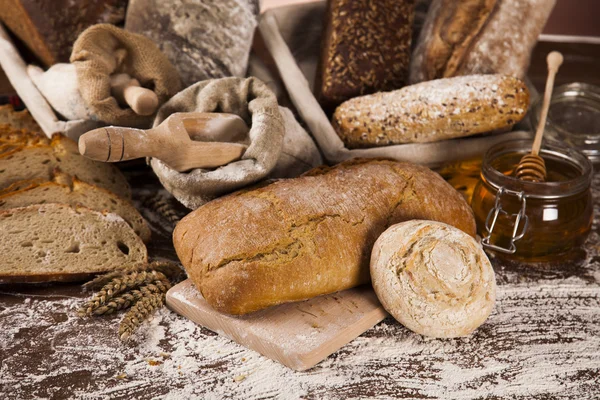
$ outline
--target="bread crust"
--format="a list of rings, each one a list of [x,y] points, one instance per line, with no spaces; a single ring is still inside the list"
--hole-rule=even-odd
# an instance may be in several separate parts
[[[346,101],[336,109],[332,119],[332,126],[348,148],[360,148],[382,146],[394,144],[431,142],[477,134],[510,127],[525,117],[529,104],[529,92],[524,82],[516,78],[499,75],[473,75],[424,82],[403,88],[394,92],[380,93],[359,97]]]
[[[414,220],[394,225],[386,230],[377,240],[373,248],[370,268],[373,286],[378,297],[385,309],[396,319],[405,326],[415,332],[427,336],[449,338],[469,335],[485,321],[491,312],[495,303],[496,293],[495,275],[491,264],[480,245],[473,238],[450,226],[439,222]]]
[[[381,1],[361,0],[329,0],[325,17],[320,56],[315,85],[315,95],[322,107],[328,112],[333,111],[337,105],[350,98],[371,93],[396,89],[405,85],[407,81],[412,37],[412,25],[414,17],[414,0],[385,0]]]
[[[427,17],[411,59],[410,72],[410,83],[415,83],[452,76],[476,74],[504,74],[524,78],[529,65],[531,52],[555,4],[555,0],[434,0],[431,5]]]
[[[177,226],[173,234],[175,249],[189,276],[205,298],[216,310],[231,314],[244,314],[282,303],[301,300],[369,283],[369,260],[372,244],[389,225],[414,218],[439,220],[455,226],[470,235],[475,236],[475,224],[472,211],[461,195],[435,173],[421,166],[384,160],[352,160],[330,168],[320,167],[296,179],[284,180],[254,190],[242,191],[206,204],[184,218]]]

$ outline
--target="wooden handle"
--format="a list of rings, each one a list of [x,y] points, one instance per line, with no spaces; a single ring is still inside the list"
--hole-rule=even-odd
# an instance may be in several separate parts
[[[100,128],[87,132],[79,138],[79,152],[84,156],[98,161],[107,162],[116,162],[140,158],[152,155],[156,150],[158,144],[148,140],[146,131],[132,128],[116,127],[110,127]]]
[[[148,89],[141,87],[139,82],[126,74],[116,74],[111,77],[111,94],[122,104],[127,104],[136,114],[145,116],[154,114],[158,107],[158,97],[154,92]]]
[[[547,55],[548,74],[539,122],[535,136],[534,142],[532,148],[531,154],[538,155],[541,147],[542,138],[544,133],[548,112],[552,95],[555,77],[559,68],[563,62],[563,57],[561,53],[556,51],[551,52]]]

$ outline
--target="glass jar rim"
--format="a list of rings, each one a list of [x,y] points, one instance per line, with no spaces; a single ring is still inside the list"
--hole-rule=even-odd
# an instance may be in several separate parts
[[[593,169],[592,164],[584,154],[572,148],[566,147],[559,142],[547,140],[544,141],[540,154],[543,158],[544,155],[559,159],[572,165],[578,169],[581,174],[575,178],[559,182],[527,182],[504,174],[493,167],[491,163],[500,156],[509,153],[520,153],[524,155],[530,152],[533,142],[532,140],[512,140],[499,143],[491,147],[486,153],[483,160],[481,173],[482,179],[497,190],[502,188],[517,192],[523,192],[527,198],[536,198],[551,199],[568,197],[582,192],[588,189],[591,184]]]

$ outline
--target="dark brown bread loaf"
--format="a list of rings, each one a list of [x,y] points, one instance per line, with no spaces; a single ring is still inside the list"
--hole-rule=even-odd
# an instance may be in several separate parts
[[[21,39],[46,67],[59,62],[68,62],[72,47],[79,34],[89,26],[99,23],[109,23],[116,24],[122,22],[125,16],[126,0],[5,0],[0,3],[0,19],[15,35]]]
[[[315,87],[315,93],[322,107],[331,111],[338,105],[349,98],[381,91],[398,89],[407,82],[414,13],[414,0],[329,0],[325,18],[320,58]]]
[[[472,211],[461,195],[437,174],[421,166],[384,160],[351,160],[331,168],[323,167],[315,169],[296,179],[284,180],[257,189],[238,192],[206,204],[184,218],[177,226],[173,234],[175,249],[188,274],[209,304],[219,311],[234,314],[243,314],[286,302],[297,301],[369,283],[369,262],[372,246],[386,228],[396,223],[413,219],[435,220],[452,225],[471,235],[475,236],[475,224]]]

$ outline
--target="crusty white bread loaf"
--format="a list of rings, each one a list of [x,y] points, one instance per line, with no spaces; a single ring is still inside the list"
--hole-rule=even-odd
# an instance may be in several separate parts
[[[82,207],[74,207],[58,204],[46,204],[0,211],[0,253],[2,257],[0,264],[0,283],[14,282],[65,281],[84,279],[92,274],[109,271],[127,264],[143,263],[147,261],[146,247],[130,226],[120,217],[115,214],[95,211]]]
[[[475,224],[472,211],[464,199],[437,174],[426,168],[411,164],[385,160],[351,160],[331,168],[323,167],[312,170],[298,178],[280,181],[252,190],[241,191],[208,203],[188,215],[177,225],[173,235],[175,249],[188,274],[209,304],[219,311],[232,314],[244,314],[282,303],[301,300],[346,289],[369,282],[369,262],[372,244],[389,225],[412,219],[431,219],[451,224],[471,235],[475,236]]]
[[[27,183],[32,181],[19,181],[9,187],[15,188],[21,182],[22,188],[4,194],[0,193],[0,210],[4,210],[38,204],[49,204],[53,203],[66,204],[73,206],[83,206],[96,211],[106,211],[121,216],[146,243],[150,240],[151,232],[149,225],[129,201],[103,188],[83,182],[58,171],[52,181]]]
[[[410,83],[416,83],[439,78],[475,74],[501,74],[524,78],[528,69],[532,51],[557,0],[432,0],[422,31],[411,58],[410,73]]]
[[[122,173],[113,165],[88,159],[80,155],[76,143],[72,140],[56,133],[49,144],[44,143],[22,146],[0,155],[0,188],[4,188],[17,181],[38,178],[51,179],[53,171],[57,168],[70,175],[75,176],[82,181],[100,186],[122,196],[127,198],[131,197],[130,187]]]
[[[384,308],[403,325],[415,332],[427,336],[448,338],[468,335],[480,326],[487,318],[493,309],[496,295],[496,288],[494,271],[482,248],[472,237],[453,227],[439,222],[414,220],[394,225],[387,229],[377,240],[373,248],[370,268],[373,287]]]
[[[424,82],[390,92],[383,92],[355,98],[345,102],[336,109],[332,121],[335,130],[348,148],[356,148],[380,146],[395,144],[431,142],[477,134],[510,127],[525,117],[529,104],[529,92],[524,82],[516,78],[499,75],[472,75]]]

